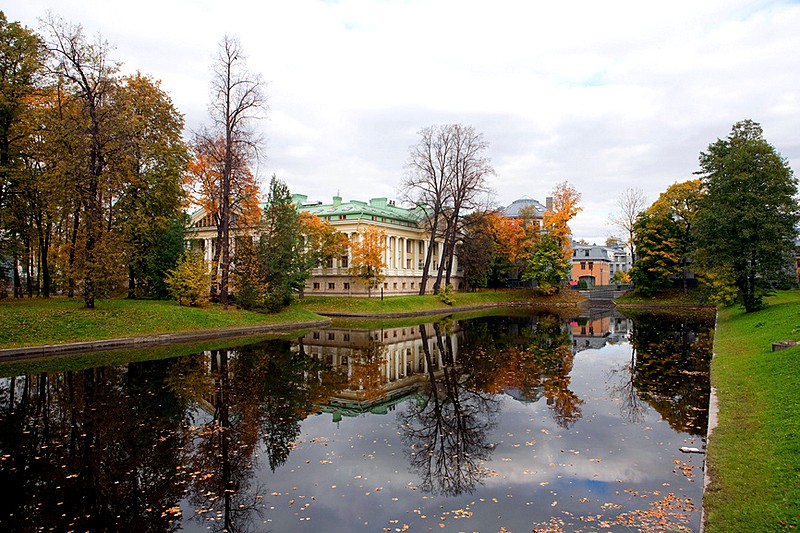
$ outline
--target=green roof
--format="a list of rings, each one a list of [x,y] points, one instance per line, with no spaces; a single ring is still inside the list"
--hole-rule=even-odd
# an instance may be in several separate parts
[[[298,209],[315,215],[322,218],[327,217],[338,217],[343,214],[348,219],[375,219],[384,222],[403,222],[416,225],[423,219],[423,211],[419,208],[405,208],[396,205],[394,201],[383,198],[374,198],[367,202],[352,200],[344,203],[340,197],[334,196],[332,203],[324,204],[320,202],[314,203],[307,202],[307,195],[294,195],[293,199]]]

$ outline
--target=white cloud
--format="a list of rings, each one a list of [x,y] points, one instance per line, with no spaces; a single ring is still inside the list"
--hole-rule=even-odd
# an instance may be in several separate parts
[[[35,28],[48,9],[84,26],[88,34],[103,33],[128,71],[139,70],[160,79],[192,128],[206,120],[210,60],[223,33],[238,35],[249,57],[249,66],[268,80],[269,118],[261,124],[269,145],[259,169],[263,179],[276,172],[295,191],[324,199],[338,192],[349,199],[397,195],[407,151],[421,127],[444,122],[466,122],[485,134],[497,175],[493,180],[498,203],[506,204],[523,195],[543,199],[558,181],[568,180],[583,193],[583,212],[573,221],[574,236],[600,242],[611,229],[605,224],[619,191],[631,186],[642,187],[651,201],[673,181],[693,178],[699,153],[717,138],[727,136],[733,123],[748,117],[762,123],[766,137],[799,171],[800,145],[795,131],[800,115],[800,4],[783,1],[733,1],[650,3],[629,0],[612,4],[592,1],[540,4],[518,1],[493,2],[397,0],[383,1],[365,0],[269,2],[152,1],[124,3],[75,0],[64,6],[53,0],[28,0],[4,9],[8,18]]]

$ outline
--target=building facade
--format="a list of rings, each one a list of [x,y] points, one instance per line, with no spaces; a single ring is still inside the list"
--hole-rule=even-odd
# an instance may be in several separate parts
[[[632,259],[624,246],[608,246],[588,245],[573,243],[572,269],[571,284],[589,288],[610,284],[615,273],[619,271],[628,272],[632,265]]]
[[[298,210],[315,215],[352,239],[358,239],[366,226],[375,226],[385,233],[384,270],[385,279],[382,284],[371,292],[363,281],[350,275],[349,269],[352,263],[351,252],[313,269],[305,287],[305,295],[316,294],[335,296],[365,296],[376,291],[391,295],[418,294],[423,272],[425,259],[430,241],[429,234],[424,226],[424,212],[419,208],[405,208],[386,198],[374,198],[367,202],[352,200],[345,203],[340,196],[334,196],[331,203],[308,202],[308,196],[295,194],[292,198]],[[206,261],[212,261],[216,245],[217,229],[212,218],[203,209],[199,209],[191,217],[187,239],[189,248],[202,254]],[[431,292],[443,253],[443,243],[436,240],[429,270],[430,282],[427,286],[427,292]],[[456,290],[463,289],[463,275],[455,257],[452,269],[451,283]],[[231,233],[239,237],[245,233],[243,228]],[[235,248],[235,237],[232,244]]]

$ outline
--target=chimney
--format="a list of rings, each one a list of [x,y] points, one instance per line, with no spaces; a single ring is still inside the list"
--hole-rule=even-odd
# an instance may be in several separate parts
[[[333,196],[333,205],[334,207],[339,206],[342,204],[342,197],[337,195],[338,196]]]
[[[372,207],[381,208],[385,208],[387,205],[387,198],[383,197],[385,198],[376,198],[370,199],[370,204]]]
[[[553,197],[547,197],[546,200],[546,210],[548,211],[552,211],[553,207]]]

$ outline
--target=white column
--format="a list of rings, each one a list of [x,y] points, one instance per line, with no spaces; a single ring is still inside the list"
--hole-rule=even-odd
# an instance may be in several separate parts
[[[210,263],[213,258],[213,250],[212,252],[213,243],[212,239],[204,239],[204,260]]]

